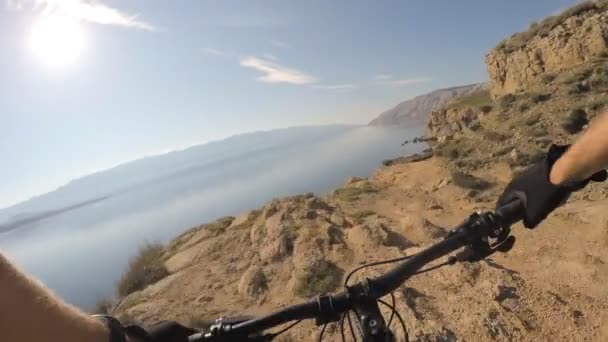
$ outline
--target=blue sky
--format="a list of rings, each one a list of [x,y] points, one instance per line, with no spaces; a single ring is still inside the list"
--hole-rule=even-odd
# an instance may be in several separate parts
[[[0,94],[0,115],[3,131],[0,137],[0,151],[3,161],[0,173],[0,208],[53,189],[74,178],[144,156],[156,154],[244,132],[292,126],[343,123],[363,124],[398,102],[433,89],[486,80],[484,54],[506,36],[527,27],[529,23],[571,5],[575,1],[549,0],[490,1],[486,0],[350,1],[261,1],[201,0],[197,1],[109,0],[0,0]],[[76,24],[84,46],[75,61],[60,67],[47,65],[45,55],[62,50],[56,47],[35,57],[30,42],[35,24],[50,16],[68,17]]]

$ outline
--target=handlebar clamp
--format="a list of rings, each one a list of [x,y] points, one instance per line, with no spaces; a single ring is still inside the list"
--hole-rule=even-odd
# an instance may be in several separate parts
[[[460,253],[458,259],[462,261],[476,262],[486,258],[491,255],[497,252],[508,252],[513,246],[515,242],[515,238],[510,235],[510,226],[502,224],[495,214],[490,212],[483,213],[474,213],[461,225],[448,236],[452,236],[462,230],[476,231],[479,234],[474,234],[467,245],[464,251]],[[490,238],[496,240],[491,243]]]
[[[336,311],[333,304],[333,299],[331,295],[324,294],[317,297],[317,302],[319,315],[316,317],[315,322],[316,325],[319,326],[332,322],[336,322],[340,320],[340,316]]]

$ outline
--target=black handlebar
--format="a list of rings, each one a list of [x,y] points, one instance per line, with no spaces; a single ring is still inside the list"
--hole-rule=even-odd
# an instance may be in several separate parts
[[[478,255],[478,260],[486,257],[498,249],[494,247],[507,240],[510,231],[509,227],[523,218],[523,205],[520,201],[516,201],[497,209],[495,213],[474,214],[465,222],[451,231],[444,240],[420,252],[381,276],[358,283],[337,294],[321,296],[315,300],[310,302],[287,307],[267,316],[233,325],[221,325],[220,330],[209,334],[197,334],[190,337],[188,342],[249,340],[249,336],[283,324],[292,321],[314,318],[323,322],[330,322],[332,317],[336,317],[355,308],[362,298],[376,300],[393,292],[407,280],[414,275],[426,265],[463,247],[468,246]],[[502,240],[495,244],[487,242],[491,238]]]

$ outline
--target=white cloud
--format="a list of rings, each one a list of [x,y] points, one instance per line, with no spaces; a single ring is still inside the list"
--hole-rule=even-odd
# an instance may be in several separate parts
[[[316,83],[318,79],[301,71],[283,66],[269,60],[260,58],[253,56],[245,56],[240,61],[240,65],[249,68],[262,72],[264,75],[257,78],[260,81],[266,83],[285,83],[299,85]]]
[[[374,84],[381,85],[397,87],[420,84],[429,82],[433,79],[426,77],[409,78],[401,79],[395,79],[389,75],[378,75],[373,79],[375,80]],[[382,76],[384,77],[377,77]]]
[[[282,41],[278,40],[271,40],[270,42],[273,46],[281,48],[286,48],[290,46],[286,43]]]
[[[314,88],[321,89],[330,90],[343,91],[352,90],[358,87],[354,84],[347,83],[349,84],[338,84],[322,85],[318,85],[314,86]]]
[[[206,48],[205,47],[204,52],[211,55],[220,56],[227,56],[228,54],[228,53],[222,50],[217,49],[213,48]]]
[[[42,13],[44,15],[51,15],[51,14],[68,16],[80,20],[92,23],[106,25],[112,25],[139,29],[151,31],[156,31],[155,27],[148,23],[139,19],[138,15],[129,15],[115,8],[110,7],[96,0],[7,0],[9,8],[20,11],[29,10]]]

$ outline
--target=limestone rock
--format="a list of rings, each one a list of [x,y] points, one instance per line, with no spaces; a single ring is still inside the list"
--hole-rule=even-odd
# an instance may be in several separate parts
[[[522,34],[531,34],[526,32],[513,36],[492,50],[485,58],[490,80],[490,91],[494,98],[513,93],[539,83],[545,83],[543,76],[553,74],[558,74],[590,59],[606,51],[607,47],[606,34],[608,30],[608,19],[606,13],[598,10],[584,12],[575,16],[565,19],[547,32],[530,37],[524,45],[517,48],[505,48],[505,46],[513,46],[515,40],[522,40]],[[548,29],[551,26],[539,23]]]

